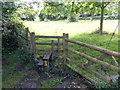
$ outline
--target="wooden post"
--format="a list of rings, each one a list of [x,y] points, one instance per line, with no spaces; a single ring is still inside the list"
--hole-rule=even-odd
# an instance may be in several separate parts
[[[65,48],[69,48],[68,47],[68,43],[69,42],[65,41]],[[69,34],[67,33],[65,36],[66,40],[67,39],[69,38]],[[68,57],[68,50],[66,49],[66,53],[65,51],[66,54],[66,57]]]
[[[52,51],[52,61],[53,61],[54,49],[54,45],[55,47],[54,42],[54,40],[51,41]]]
[[[35,54],[36,49],[35,40],[35,33],[33,31],[31,34],[30,32],[31,41],[30,39],[31,43],[31,52],[32,50]]]
[[[28,40],[28,28],[25,28],[25,35]]]
[[[58,36],[58,59],[59,61],[60,51],[60,38]]]
[[[66,62],[66,57],[68,57],[68,50],[65,48],[68,48],[68,42],[64,39],[68,39],[68,34],[63,33],[63,50],[64,56],[63,54],[64,58],[64,65]]]
[[[66,35],[67,34],[63,33],[63,55],[64,63],[65,65],[66,57],[65,59],[66,55],[66,51],[65,47],[66,43],[65,39]]]

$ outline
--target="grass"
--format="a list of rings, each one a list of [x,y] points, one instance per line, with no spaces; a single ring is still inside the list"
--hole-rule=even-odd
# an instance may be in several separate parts
[[[43,82],[42,85],[44,85],[40,88],[52,88],[52,86],[58,83],[61,83],[62,82],[62,78],[54,78],[54,79],[47,82],[48,83]]]
[[[18,55],[18,51],[14,51],[10,54],[12,55],[10,55],[5,59],[7,60],[2,62],[5,63],[9,63],[4,65],[3,64],[2,70],[3,68],[2,82],[3,82],[2,85],[3,88],[14,88],[14,87],[25,74],[26,76],[26,70],[20,71],[14,71],[17,66],[23,61],[18,59],[21,59],[17,57],[20,55]]]
[[[94,30],[98,29],[99,25],[100,20],[99,22],[99,20],[89,21],[91,20],[81,20],[78,22],[73,22],[69,23],[66,21],[56,21],[42,22],[26,21],[23,23],[27,26],[28,26],[31,32],[34,32],[39,35],[62,35],[64,33],[69,33],[70,37],[75,35],[78,34],[87,33],[85,32],[90,33],[94,31]],[[118,23],[118,20],[104,20],[104,26],[103,30],[111,33],[114,31]],[[117,30],[116,33],[118,32]]]

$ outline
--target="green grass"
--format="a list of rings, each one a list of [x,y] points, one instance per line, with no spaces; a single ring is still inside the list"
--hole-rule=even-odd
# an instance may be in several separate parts
[[[40,88],[52,88],[52,86],[58,83],[61,83],[62,82],[62,78],[54,78],[54,79],[49,81],[46,83],[47,82],[42,82],[42,85],[44,85]]]
[[[13,51],[15,52],[11,53],[10,57],[9,55],[8,58],[7,57],[5,63],[7,60],[8,65],[4,65],[2,66],[3,70],[2,81],[2,87],[5,88],[12,88],[16,85],[15,84],[19,83],[18,82],[21,78],[22,77],[25,75],[26,75],[26,71],[25,70],[18,72],[20,71],[14,71],[17,66],[23,61],[21,60],[18,59],[19,54],[18,56],[18,51]]]
[[[28,26],[31,32],[35,32],[36,34],[43,35],[62,35],[64,33],[69,33],[70,37],[75,35],[78,34],[87,33],[85,32],[89,33],[97,29],[98,29],[100,21],[98,20],[91,21],[89,20],[81,20],[78,22],[73,22],[69,23],[66,21],[56,21],[42,22],[26,21],[23,23],[27,26]],[[104,20],[104,26],[103,30],[106,31],[110,32],[110,33],[114,31],[118,23],[118,20]],[[117,30],[116,33],[118,32]]]

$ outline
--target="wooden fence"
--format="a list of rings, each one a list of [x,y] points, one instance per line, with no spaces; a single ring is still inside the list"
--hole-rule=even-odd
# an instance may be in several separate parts
[[[60,51],[62,51],[63,53],[64,64],[68,67],[75,71],[93,83],[97,83],[98,82],[94,80],[82,73],[81,70],[71,67],[72,66],[68,63],[67,63],[68,61],[80,67],[80,69],[82,69],[86,71],[91,74],[107,83],[109,83],[113,82],[113,80],[104,75],[101,74],[95,71],[89,69],[88,66],[96,64],[102,65],[104,67],[112,70],[118,72],[119,76],[120,79],[120,67],[119,67],[117,62],[116,61],[113,57],[117,57],[120,58],[120,53],[113,51],[105,49],[95,46],[84,43],[78,41],[72,40],[69,39],[69,35],[64,33],[63,32],[63,36],[38,36],[34,34],[36,33],[32,32],[30,33],[28,29],[26,31],[29,35],[30,36],[30,40],[29,39],[22,36],[21,37],[29,41],[30,41],[30,46],[32,48],[30,48],[33,52],[40,51],[47,51],[45,52],[52,51],[53,53],[54,49],[54,46],[57,46],[58,56],[59,58],[60,54],[59,55]],[[79,45],[83,47],[85,47],[93,50],[98,51],[102,53],[103,53],[105,54],[99,57],[100,58],[95,58],[78,51],[75,50],[69,47],[68,43],[71,43]],[[80,64],[79,62],[75,60],[71,60],[68,56],[68,51],[69,51],[79,56],[86,58],[88,61],[88,63],[84,64]],[[57,43],[56,44],[53,39],[51,42],[51,43],[40,42],[36,42],[36,38],[52,38],[57,39]],[[50,50],[40,49],[36,49],[36,45],[51,45],[51,49]],[[112,64],[106,63],[108,62],[101,61],[102,58],[103,60],[106,56],[109,57],[112,62]],[[61,50],[60,50],[60,46],[63,46],[63,50]],[[64,42],[60,43],[60,39],[64,40],[62,41]]]
[[[47,52],[51,51],[52,52],[56,49],[54,47],[57,46],[57,47],[56,51],[57,49],[58,55],[59,57],[60,52],[62,52],[64,51],[60,49],[60,45],[61,46],[64,44],[61,42],[60,41],[61,38],[62,40],[63,36],[45,36],[35,35],[35,33],[33,32],[30,33],[31,41],[31,50],[35,52],[35,51],[39,52],[40,51]],[[51,40],[51,43],[41,42],[36,42],[37,37],[38,38],[50,38],[57,39],[57,43],[54,42],[54,40]],[[47,50],[49,49],[38,49],[37,50],[36,45],[50,45],[51,47],[51,49]]]
[[[89,69],[88,66],[95,64],[97,64],[101,65],[106,68],[118,72],[118,73],[120,77],[120,67],[119,67],[117,62],[116,61],[113,57],[113,56],[116,57],[120,58],[120,53],[112,51],[105,49],[95,46],[80,42],[73,40],[71,40],[67,37],[69,37],[68,34],[63,34],[63,46],[64,50],[63,54],[64,54],[63,56],[64,60],[64,64],[81,75],[85,77],[85,78],[94,83],[96,83],[98,82],[85,75],[81,72],[81,70],[71,67],[72,66],[68,63],[67,63],[68,61],[78,66],[82,69],[86,71],[91,74],[107,83],[110,83],[114,81],[106,76],[94,71]],[[105,54],[99,57],[100,58],[95,58],[90,56],[78,51],[75,50],[71,48],[70,49],[68,43],[72,43],[75,44],[91,49],[104,53]],[[76,60],[72,60],[68,57],[69,55],[68,56],[68,51],[72,52],[77,55],[85,58],[88,60],[88,63],[83,65],[84,64],[81,64],[77,61]],[[113,64],[110,64],[100,60],[102,57],[102,59],[106,57],[104,56],[109,56],[111,61],[112,61]]]

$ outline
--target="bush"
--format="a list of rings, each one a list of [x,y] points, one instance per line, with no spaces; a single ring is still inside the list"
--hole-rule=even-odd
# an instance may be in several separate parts
[[[17,20],[10,20],[8,21],[3,21],[2,29],[3,27],[2,36],[2,49],[3,53],[1,54],[5,55],[5,54],[13,51],[20,47],[21,47],[21,42],[23,42],[23,41],[18,35],[18,33],[24,36],[25,36],[25,26],[22,24],[23,23]]]

